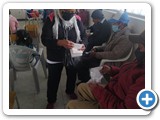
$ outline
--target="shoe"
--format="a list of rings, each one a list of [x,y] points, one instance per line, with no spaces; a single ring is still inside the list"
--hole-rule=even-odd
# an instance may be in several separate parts
[[[73,99],[77,99],[77,95],[74,93],[70,94],[66,94],[68,95],[70,99],[75,100]]]
[[[46,107],[46,109],[54,109],[54,103],[48,103]]]

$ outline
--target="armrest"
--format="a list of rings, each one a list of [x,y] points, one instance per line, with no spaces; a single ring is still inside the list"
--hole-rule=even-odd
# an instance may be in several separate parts
[[[41,56],[43,52],[43,48],[39,48],[39,51],[38,52],[40,56]]]
[[[95,46],[92,48],[98,48],[102,46],[100,46]]]
[[[129,53],[126,57],[118,59],[113,60],[109,59],[102,59],[100,65],[100,66],[107,62],[123,62],[127,60],[128,60],[132,53],[133,49],[133,47],[132,47]]]

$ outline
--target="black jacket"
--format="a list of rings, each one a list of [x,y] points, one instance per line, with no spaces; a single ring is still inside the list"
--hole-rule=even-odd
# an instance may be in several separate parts
[[[54,17],[52,21],[48,17],[45,22],[43,26],[42,31],[41,40],[43,45],[46,46],[47,50],[47,59],[51,61],[63,62],[62,61],[64,60],[65,52],[65,48],[63,47],[58,46],[57,43],[58,39],[60,39],[64,39],[65,38],[64,33],[64,29],[62,25],[59,25],[58,32],[58,38],[57,40],[56,38],[55,40],[53,36],[53,32],[52,28],[55,22]],[[77,19],[77,24],[79,28],[80,32],[80,34],[82,41],[83,44],[86,44],[85,29],[84,31],[83,25],[81,21]],[[74,26],[69,32],[68,35],[68,39],[74,42],[76,42],[77,37]]]
[[[100,23],[95,24],[90,27],[91,31],[92,33],[93,31],[93,35],[91,35],[88,39],[88,43],[87,47],[85,51],[90,51],[93,47],[94,46],[99,46],[103,44],[105,42],[107,42],[111,34],[112,28],[111,30],[111,25],[108,21],[107,23],[107,19],[106,21],[105,19],[103,23],[98,22]]]

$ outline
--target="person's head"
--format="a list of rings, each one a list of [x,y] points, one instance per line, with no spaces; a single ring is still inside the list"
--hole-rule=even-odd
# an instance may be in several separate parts
[[[137,35],[137,34],[132,35],[134,34],[130,35],[129,36],[130,41],[132,41],[134,43],[138,43],[138,47],[135,52],[135,54],[136,58],[139,63],[144,63],[145,61],[145,31],[141,32],[143,33]]]
[[[126,12],[124,12],[120,17],[117,21],[117,19],[114,19],[112,18],[107,21],[110,22],[112,24],[112,28],[113,32],[117,32],[121,30],[127,26],[129,21],[128,13]]]
[[[11,11],[9,9],[9,15],[11,15]]]
[[[59,11],[61,15],[62,18],[67,21],[71,19],[74,15],[76,11],[76,9],[60,9]]]
[[[98,9],[94,11],[93,12],[91,15],[92,18],[94,23],[95,24],[101,21],[104,17],[104,16],[101,9]]]

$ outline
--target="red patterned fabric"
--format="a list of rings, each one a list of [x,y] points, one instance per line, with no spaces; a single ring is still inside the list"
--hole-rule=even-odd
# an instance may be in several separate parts
[[[112,75],[114,75],[110,81],[105,87],[105,89],[100,86],[96,86],[92,91],[93,94],[98,101],[100,105],[101,108],[112,109],[138,109],[139,107],[136,101],[136,97],[139,91],[145,88],[145,65],[141,66],[138,66],[137,61],[134,61],[134,62],[123,65],[119,70],[117,67],[112,67],[112,72],[111,70]]]

